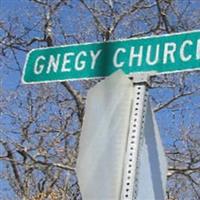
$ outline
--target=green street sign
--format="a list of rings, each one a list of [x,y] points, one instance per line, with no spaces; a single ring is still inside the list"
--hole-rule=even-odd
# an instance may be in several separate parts
[[[108,76],[118,69],[123,70],[125,74],[130,74],[138,72],[147,72],[154,71],[160,73],[166,73],[178,71],[193,70],[200,69],[200,31],[196,31],[179,33],[174,34],[131,39],[105,42],[101,43],[96,43],[78,44],[54,47],[35,49],[29,52],[27,56],[22,79],[23,83],[36,83],[43,82],[60,81],[84,79],[103,77]]]

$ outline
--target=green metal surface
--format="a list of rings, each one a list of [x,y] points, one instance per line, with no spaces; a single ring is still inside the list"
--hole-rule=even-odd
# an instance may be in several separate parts
[[[27,56],[22,79],[23,83],[30,83],[73,80],[95,78],[108,76],[119,69],[123,70],[125,74],[130,74],[138,72],[147,72],[154,71],[160,73],[166,73],[178,71],[191,70],[200,69],[200,31],[191,31],[193,32],[188,32],[166,35],[148,37],[106,42],[102,43],[97,43],[69,45],[56,47],[36,49],[32,50]]]

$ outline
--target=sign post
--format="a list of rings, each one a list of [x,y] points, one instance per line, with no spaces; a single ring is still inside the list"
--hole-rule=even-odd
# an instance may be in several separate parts
[[[149,81],[149,76],[148,74],[144,74],[137,77],[136,81],[134,76],[133,79],[133,103],[131,113],[131,119],[129,125],[129,132],[127,144],[126,158],[125,159],[124,174],[122,186],[121,200],[135,200],[137,196],[137,184],[134,183],[136,183],[138,167],[139,150],[141,141],[142,134],[144,127],[144,120],[147,104],[147,85]]]
[[[149,102],[148,97],[148,93],[149,79],[152,74],[148,73],[133,75],[133,103],[131,112],[131,116],[129,125],[129,129],[126,152],[122,186],[121,200],[132,200],[155,199],[163,200],[165,199],[166,173],[167,164],[159,137],[160,137],[159,132],[156,126],[156,122],[152,115],[153,115]],[[144,171],[146,171],[145,175],[146,177],[144,179]],[[144,192],[149,190],[147,197],[146,192]],[[143,187],[147,186],[148,190]],[[159,146],[158,150],[155,146]],[[155,176],[157,178],[151,178]],[[144,155],[146,150],[146,155]],[[155,169],[153,172],[153,167]],[[157,173],[159,175],[154,175]]]
[[[76,167],[76,171],[83,199],[89,200],[92,199],[108,199],[112,200],[116,199],[125,200],[141,200],[146,199],[157,200],[165,200],[166,172],[166,160],[160,139],[159,132],[156,128],[156,124],[148,100],[148,87],[150,74],[146,73],[133,76],[133,82],[128,79],[122,72],[116,72],[89,90],[87,97],[85,114],[81,134],[79,146],[79,154]],[[146,193],[148,190],[148,196]]]

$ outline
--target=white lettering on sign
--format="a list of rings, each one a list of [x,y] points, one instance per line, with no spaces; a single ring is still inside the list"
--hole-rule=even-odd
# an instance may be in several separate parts
[[[90,53],[92,59],[91,68],[92,69],[94,69],[96,62],[97,59],[100,55],[102,51],[102,49],[101,49],[97,51],[96,54],[91,50]]]
[[[200,59],[200,39],[198,39],[197,44],[196,57],[197,61],[198,60]]]
[[[38,63],[42,60],[45,61],[45,57],[44,56],[40,56],[36,59],[34,67],[34,73],[37,75],[41,74],[44,68],[44,64],[40,64]]]
[[[119,62],[118,61],[118,57],[120,52],[121,52],[125,53],[126,51],[126,49],[124,48],[119,48],[115,51],[113,59],[113,65],[117,68],[121,67],[125,64],[124,63],[123,61]]]
[[[54,54],[53,53],[47,57],[43,55],[38,56],[35,60],[33,67],[33,71],[35,75],[39,75],[43,73],[49,74],[53,73],[72,72],[72,71],[77,72],[93,70],[97,67],[101,66],[100,59],[110,59],[112,63],[111,67],[120,68],[127,68],[145,66],[155,66],[159,64],[163,65],[168,64],[175,63],[176,61],[181,62],[189,62],[193,59],[200,60],[200,39],[197,39],[196,42],[192,40],[183,40],[179,45],[174,42],[167,42],[160,44],[143,44],[139,46],[120,47],[116,48],[110,53],[111,57],[107,57],[106,52],[103,52],[104,49],[86,50],[75,52],[74,51]],[[105,67],[110,67],[109,65]]]
[[[71,56],[72,56],[76,55],[72,52],[68,52],[70,53],[65,53],[64,55],[62,67],[61,72],[67,72],[71,71],[71,68],[66,68],[66,65],[70,63],[72,61],[68,58]]]
[[[192,55],[191,54],[187,55],[185,55],[185,49],[187,45],[192,45],[193,44],[191,40],[187,40],[183,42],[180,48],[180,56],[181,60],[185,62],[190,60],[192,57]]]
[[[58,54],[57,55],[56,60],[55,57],[52,55],[50,55],[49,63],[47,69],[46,73],[47,71],[47,74],[50,73],[51,69],[52,68],[54,72],[57,72],[60,59],[60,56],[62,55]]]
[[[172,43],[165,43],[164,48],[163,62],[165,65],[168,61],[168,55],[170,59],[173,64],[175,62],[175,58],[174,54],[176,50],[176,43],[170,42]]]
[[[158,62],[159,58],[160,45],[156,45],[155,56],[155,57],[153,61],[151,61],[152,50],[152,46],[150,45],[148,45],[147,49],[147,53],[146,60],[147,64],[152,65],[154,65]]]
[[[83,70],[85,68],[86,62],[82,60],[80,60],[81,55],[82,57],[86,57],[87,55],[88,54],[84,51],[82,51],[78,53],[75,60],[75,69],[78,71]]]
[[[143,46],[140,46],[139,48],[139,52],[137,53],[135,53],[135,47],[131,47],[129,61],[129,66],[131,67],[133,64],[134,58],[137,58],[138,63],[137,61],[137,66],[141,66],[142,62],[143,48]]]

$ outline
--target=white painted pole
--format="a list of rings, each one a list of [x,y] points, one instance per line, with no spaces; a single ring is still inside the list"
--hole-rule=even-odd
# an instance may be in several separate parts
[[[144,118],[146,110],[147,102],[147,86],[149,77],[148,73],[147,75],[141,74],[143,75],[138,75],[134,77],[133,82],[133,91],[134,95],[132,108],[131,115],[129,131],[125,161],[124,172],[122,184],[121,200],[135,200],[137,197],[137,174],[138,168],[139,152],[141,137],[142,131],[143,133],[144,123]]]

